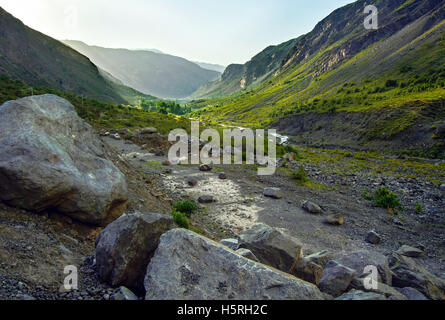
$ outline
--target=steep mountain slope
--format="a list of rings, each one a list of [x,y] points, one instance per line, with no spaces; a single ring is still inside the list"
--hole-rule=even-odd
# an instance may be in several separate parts
[[[108,102],[117,103],[127,103],[132,101],[134,97],[141,94],[130,88],[109,81],[104,79],[97,68],[89,59],[63,44],[41,33],[27,27],[19,20],[15,18],[0,7],[0,72],[14,78],[27,82],[63,91],[67,91]]]
[[[423,138],[416,137],[418,149],[430,147],[445,149],[444,144],[436,139],[442,135],[434,129],[441,127],[445,119],[443,107],[445,95],[445,2],[438,0],[410,0],[376,1],[379,11],[379,30],[366,30],[363,25],[365,1],[361,0],[335,11],[317,25],[313,31],[299,39],[283,60],[275,74],[253,90],[222,98],[192,103],[194,107],[207,107],[195,113],[204,119],[258,126],[274,126],[295,136],[297,141],[311,144],[378,147],[385,145],[390,149],[392,144],[377,142],[403,138],[405,133],[416,125],[423,126]],[[409,139],[397,146],[401,149],[409,146]]]
[[[125,84],[145,93],[157,96],[163,98],[182,98],[189,95],[206,82],[214,80],[219,77],[220,73],[202,68],[196,64],[182,58],[150,51],[142,50],[111,49],[94,46],[89,46],[82,42],[67,40],[63,42],[79,52],[87,56],[97,65],[121,81]]]
[[[251,86],[253,87],[270,76],[279,68],[282,61],[287,55],[298,39],[294,39],[276,46],[270,46],[254,57],[250,61],[243,65],[239,64],[232,64],[227,67],[221,77],[217,80],[206,84],[201,87],[188,98],[190,99],[213,98],[231,94]]]

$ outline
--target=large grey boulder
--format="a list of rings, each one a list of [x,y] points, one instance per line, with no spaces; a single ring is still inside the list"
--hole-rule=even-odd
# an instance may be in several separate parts
[[[265,188],[264,189],[264,196],[275,199],[281,199],[283,198],[283,194],[280,188],[271,187],[267,187]]]
[[[237,253],[246,258],[252,260],[256,262],[259,262],[257,258],[250,250],[243,248],[236,250]]]
[[[223,239],[219,242],[223,245],[224,245],[229,248],[235,251],[237,250],[239,246],[239,242],[238,239]]]
[[[304,202],[303,203],[302,207],[308,212],[312,214],[319,214],[323,213],[323,211],[320,206],[308,200]]]
[[[372,252],[367,250],[363,250],[341,255],[333,260],[337,261],[340,265],[341,264],[356,271],[356,276],[359,277],[365,273],[365,268],[368,266],[374,266],[377,268],[379,281],[388,285],[391,286],[391,271],[389,265],[388,258],[381,254],[377,252]]]
[[[11,205],[34,211],[41,211],[51,208],[80,221],[97,225],[105,224],[106,220],[118,217],[124,210],[128,197],[125,177],[105,156],[103,145],[89,125],[78,117],[73,106],[67,101],[55,95],[43,95],[24,98],[4,103],[0,108],[0,199]]]
[[[253,227],[243,232],[240,236],[240,240],[239,247],[248,249],[252,251],[254,255],[258,258],[260,262],[278,269],[285,272],[289,272],[296,261],[300,260],[302,253],[302,244],[295,238],[281,232],[276,229],[264,224],[258,224]]]
[[[393,286],[397,288],[407,288],[407,287],[415,289],[419,291],[429,299],[438,300],[445,300],[445,279],[441,279],[430,272],[416,259],[411,258],[398,253],[394,252],[391,257],[390,261],[391,271],[393,274],[392,278]]]
[[[365,277],[368,275],[364,275],[359,278],[354,278],[350,286],[350,288],[366,292],[371,292],[383,295],[389,300],[407,300],[407,298],[395,288],[389,286],[383,283],[378,282],[375,287],[371,286],[366,286],[365,283],[370,284],[370,280]]]
[[[348,288],[352,281],[355,275],[355,270],[352,269],[340,264],[333,260],[328,263],[323,271],[321,278],[319,282],[318,286],[320,290],[333,296],[336,297],[340,296]]]
[[[321,300],[325,297],[315,286],[294,277],[245,258],[224,246],[200,235],[184,229],[174,229],[162,235],[158,248],[147,269],[145,280],[146,300],[289,300]]]
[[[143,281],[147,266],[158,245],[160,236],[173,227],[173,217],[166,215],[147,213],[146,214],[136,213],[137,214],[124,215],[106,227],[100,234],[96,241],[96,261],[97,271],[100,279],[114,287],[123,286],[127,287],[136,292],[143,292]]]
[[[329,261],[332,260],[332,255],[326,250],[323,251],[311,254],[307,256],[305,256],[306,259],[319,265],[322,267],[326,266]]]
[[[412,247],[407,245],[402,245],[397,251],[397,253],[408,257],[414,258],[418,258],[424,255],[424,252],[421,250],[417,248]]]

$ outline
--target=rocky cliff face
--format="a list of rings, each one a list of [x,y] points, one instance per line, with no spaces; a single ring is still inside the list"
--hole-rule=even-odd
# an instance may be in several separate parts
[[[220,79],[206,84],[193,93],[190,98],[197,99],[201,98],[216,97],[233,93],[249,87],[257,85],[272,75],[280,66],[282,60],[297,41],[297,39],[293,39],[291,40],[276,46],[270,46],[254,57],[249,61],[243,65],[239,64],[230,64],[225,70]]]

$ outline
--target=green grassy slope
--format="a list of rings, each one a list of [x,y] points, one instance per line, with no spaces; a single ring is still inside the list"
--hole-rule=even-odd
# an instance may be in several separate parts
[[[55,94],[68,100],[74,105],[79,116],[88,122],[97,129],[117,129],[126,128],[133,129],[147,127],[156,127],[162,134],[167,134],[172,130],[177,128],[190,129],[190,121],[183,118],[146,111],[121,105],[116,105],[82,97],[72,93],[60,91],[32,84],[33,92],[34,95],[47,94]],[[18,80],[14,80],[4,74],[0,74],[0,105],[9,100],[13,100],[31,95],[31,84]]]
[[[201,87],[187,99],[194,99],[213,98],[231,94],[241,90],[245,90],[256,87],[263,81],[271,76],[280,66],[281,62],[287,55],[291,49],[299,39],[293,39],[284,43],[274,46],[270,46],[255,56],[250,61],[243,65],[237,64],[233,64],[228,66],[220,79],[206,84]]]
[[[282,118],[309,112],[325,113],[342,111],[355,112],[377,112],[384,107],[396,108],[415,101],[425,102],[437,100],[445,97],[445,5],[443,1],[427,0],[406,1],[395,0],[393,1],[377,1],[377,5],[381,10],[379,31],[368,31],[363,28],[363,10],[365,1],[358,1],[336,11],[317,25],[313,32],[301,38],[282,62],[279,72],[273,77],[266,80],[257,88],[225,97],[195,102],[191,105],[204,108],[194,112],[195,116],[209,121],[232,122],[243,125],[266,126]]]

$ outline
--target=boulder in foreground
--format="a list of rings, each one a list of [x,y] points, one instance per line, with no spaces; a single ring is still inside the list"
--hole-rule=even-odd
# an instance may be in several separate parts
[[[140,213],[124,215],[106,227],[100,234],[96,241],[96,264],[98,274],[101,280],[106,282],[114,287],[123,286],[127,287],[137,292],[143,292],[143,281],[147,266],[158,245],[160,236],[173,227],[173,217],[165,215],[148,213],[144,214]]]
[[[148,267],[145,279],[146,300],[259,300],[321,300],[325,297],[315,286],[279,271],[254,262],[243,257],[220,244],[185,229],[173,229],[162,236],[157,250]]]
[[[40,95],[7,102],[0,107],[0,199],[11,205],[34,211],[41,211],[51,208],[82,222],[98,225],[104,225],[108,219],[120,216],[124,210],[128,197],[127,187],[125,176],[116,168],[112,162],[106,159],[103,146],[91,127],[77,115],[73,106],[67,101],[55,95]]]
[[[253,227],[243,232],[240,236],[240,243],[239,247],[248,249],[252,251],[254,255],[258,258],[260,262],[278,269],[285,272],[290,272],[294,264],[294,263],[300,259],[302,254],[302,244],[295,238],[281,232],[276,229],[264,224],[258,224]]]

